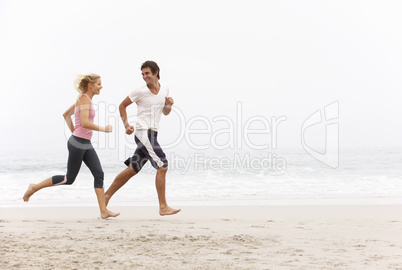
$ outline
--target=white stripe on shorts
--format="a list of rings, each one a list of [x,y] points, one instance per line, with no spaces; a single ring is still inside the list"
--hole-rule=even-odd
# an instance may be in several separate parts
[[[153,160],[158,166],[158,167],[162,167],[164,164],[162,160],[160,158],[155,152],[151,143],[148,137],[148,130],[136,130],[135,133],[135,135],[145,147]]]

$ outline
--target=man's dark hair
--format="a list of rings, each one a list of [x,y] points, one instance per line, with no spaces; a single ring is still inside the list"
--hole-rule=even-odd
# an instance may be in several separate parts
[[[152,61],[147,61],[143,63],[141,67],[141,70],[148,67],[149,68],[151,69],[152,74],[156,74],[154,73],[158,72],[158,76],[157,74],[158,79],[160,79],[160,71],[159,67],[156,62]]]

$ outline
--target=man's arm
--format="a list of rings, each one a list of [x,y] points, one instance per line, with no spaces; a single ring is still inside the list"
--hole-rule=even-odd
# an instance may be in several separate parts
[[[170,97],[165,97],[165,105],[162,112],[163,112],[164,115],[166,115],[170,114],[172,107],[174,103],[173,99]]]
[[[134,127],[132,126],[128,123],[127,114],[126,108],[133,103],[129,97],[127,96],[121,103],[119,106],[119,110],[121,118],[123,122],[124,126],[126,130],[126,134],[131,135],[134,131]]]

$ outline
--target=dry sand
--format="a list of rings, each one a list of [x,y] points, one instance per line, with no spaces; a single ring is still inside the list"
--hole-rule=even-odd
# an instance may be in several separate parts
[[[121,216],[114,219],[104,220],[98,219],[98,210],[94,207],[34,207],[0,208],[0,269],[260,269],[402,269],[402,205],[391,205],[373,206],[358,206],[193,206],[183,207],[182,212],[174,216],[162,217],[158,216],[156,207],[110,207],[111,211],[121,211]]]

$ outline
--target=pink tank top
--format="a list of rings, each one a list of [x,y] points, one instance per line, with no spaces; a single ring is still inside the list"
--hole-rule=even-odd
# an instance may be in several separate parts
[[[75,115],[75,129],[73,133],[74,136],[89,140],[91,140],[93,132],[92,130],[82,127],[81,123],[80,112],[80,111],[76,105],[74,113]],[[95,110],[94,110],[91,102],[91,106],[89,110],[89,121],[93,123],[94,121],[95,114]],[[82,94],[84,95],[88,97],[86,94]]]

